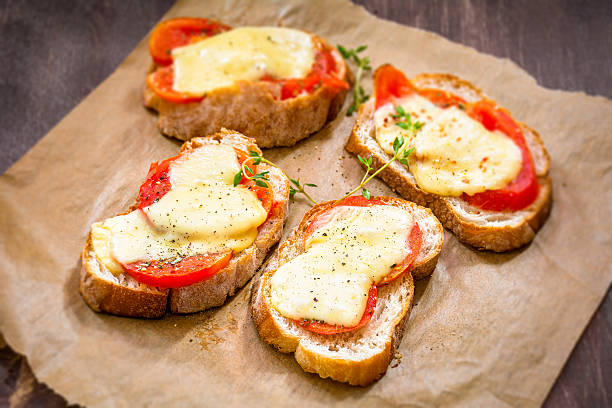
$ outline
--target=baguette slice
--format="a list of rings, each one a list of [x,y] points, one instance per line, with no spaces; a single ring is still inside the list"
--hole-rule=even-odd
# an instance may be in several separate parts
[[[379,174],[388,186],[405,198],[432,209],[443,225],[454,233],[459,240],[479,249],[501,252],[521,247],[532,241],[536,233],[544,223],[550,211],[552,184],[548,175],[550,162],[549,156],[538,133],[526,125],[519,122],[534,162],[536,174],[540,187],[539,195],[529,207],[515,212],[502,212],[482,210],[457,197],[447,197],[429,193],[419,188],[412,174],[407,167],[395,161]],[[375,139],[375,126],[374,121],[375,99],[371,98],[368,102],[361,106],[357,119],[346,146],[347,151],[363,157],[373,155],[373,169],[378,169],[391,158],[380,146]],[[452,75],[442,74],[422,74],[410,80],[419,88],[435,88],[451,92],[462,97],[468,102],[474,102],[485,97],[482,92],[470,83]]]
[[[209,279],[184,287],[173,289],[162,289],[142,284],[126,274],[114,275],[99,263],[91,244],[91,232],[83,251],[79,290],[86,303],[95,311],[125,316],[152,318],[163,316],[167,309],[173,313],[190,313],[221,305],[251,278],[262,262],[270,248],[277,243],[281,236],[284,222],[286,218],[289,195],[289,183],[279,170],[261,163],[259,168],[270,171],[270,186],[273,190],[276,204],[272,209],[269,217],[260,227],[256,240],[252,245],[233,257],[227,266]],[[228,144],[248,151],[252,150],[261,153],[254,140],[235,132],[224,129],[215,135],[193,139],[182,146],[181,152],[192,150],[209,144]],[[134,210],[139,206],[136,202],[127,212]]]
[[[270,279],[281,264],[301,254],[304,250],[304,235],[310,223],[317,214],[331,206],[333,201],[319,204],[306,213],[300,224],[280,246],[267,263],[252,285],[251,311],[253,319],[262,339],[284,353],[294,352],[296,360],[305,371],[315,373],[324,378],[328,377],[341,382],[364,386],[381,377],[385,372],[402,338],[405,326],[411,310],[414,293],[413,279],[419,279],[429,276],[435,268],[443,242],[443,228],[429,209],[393,197],[375,197],[376,200],[381,200],[406,209],[411,212],[422,232],[422,246],[411,270],[389,284],[378,288],[378,298],[375,312],[368,324],[357,330],[345,333],[330,335],[320,335],[307,330],[292,320],[284,317],[270,306]]]
[[[188,140],[195,137],[211,134],[218,131],[223,127],[234,129],[254,139],[260,147],[291,146],[322,128],[328,121],[333,120],[341,109],[348,90],[334,90],[328,85],[323,85],[313,92],[285,100],[277,100],[272,96],[280,92],[280,85],[263,81],[239,81],[234,86],[213,90],[200,102],[182,104],[170,102],[160,98],[146,83],[144,89],[144,105],[160,114],[156,125],[163,134],[182,140]],[[351,84],[352,74],[340,54],[320,37],[312,34],[314,40],[332,51],[338,71],[337,77]],[[154,64],[149,72],[156,69]]]

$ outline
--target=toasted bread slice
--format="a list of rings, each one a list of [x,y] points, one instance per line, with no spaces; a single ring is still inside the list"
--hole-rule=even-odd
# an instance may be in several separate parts
[[[262,339],[284,353],[294,352],[296,360],[305,371],[319,374],[323,378],[329,378],[354,385],[366,385],[381,377],[385,372],[402,338],[412,305],[414,290],[413,278],[420,279],[430,275],[435,268],[443,242],[443,228],[429,209],[393,197],[377,197],[373,198],[404,208],[412,213],[422,232],[422,246],[411,270],[389,284],[378,288],[378,298],[375,312],[368,324],[357,330],[340,334],[326,335],[317,334],[307,330],[294,321],[284,317],[270,306],[270,279],[281,264],[301,254],[304,250],[304,235],[310,223],[316,215],[333,205],[331,201],[317,205],[307,212],[299,225],[285,241],[278,248],[253,283],[252,288],[251,308],[253,319]]]
[[[270,180],[269,185],[273,190],[276,203],[267,220],[260,226],[256,240],[252,245],[233,257],[227,266],[209,279],[184,287],[173,289],[161,289],[142,284],[126,274],[114,275],[99,262],[92,248],[90,235],[83,251],[79,290],[86,303],[96,311],[126,316],[152,318],[163,316],[167,309],[174,313],[190,313],[221,305],[251,278],[262,262],[269,249],[278,242],[281,236],[284,222],[286,218],[289,195],[289,183],[278,169],[261,163],[259,168],[269,170]],[[254,151],[261,152],[253,140],[235,132],[224,129],[215,135],[193,139],[182,146],[181,152],[192,150],[207,144],[227,144],[240,148],[245,151]],[[137,202],[127,212],[137,209]]]
[[[540,189],[538,197],[530,206],[520,211],[510,212],[486,211],[471,205],[458,197],[446,197],[426,192],[418,187],[413,175],[407,167],[396,161],[378,174],[391,188],[405,198],[432,209],[444,226],[454,232],[459,240],[479,249],[501,252],[520,247],[532,241],[537,231],[541,228],[549,213],[551,205],[551,180],[548,175],[550,161],[549,156],[537,132],[523,123],[519,123],[532,156]],[[375,126],[374,121],[375,101],[373,97],[360,108],[357,119],[346,146],[347,151],[363,157],[371,155],[374,169],[378,169],[391,158],[380,146],[375,138]],[[481,91],[468,82],[448,74],[422,74],[410,80],[419,88],[435,88],[451,92],[462,97],[468,102],[475,102],[485,97]]]
[[[291,146],[319,130],[329,121],[334,119],[342,107],[348,90],[337,90],[324,83],[314,92],[283,100],[273,98],[280,92],[280,84],[263,81],[239,81],[234,86],[217,89],[208,93],[202,101],[198,102],[182,104],[170,102],[160,98],[146,83],[144,89],[144,105],[159,113],[157,125],[163,134],[184,140],[213,133],[224,127],[236,130],[254,139],[260,147]],[[337,67],[337,77],[351,84],[352,74],[341,55],[321,38],[312,34],[315,40],[331,51]],[[155,64],[150,71],[156,69]]]

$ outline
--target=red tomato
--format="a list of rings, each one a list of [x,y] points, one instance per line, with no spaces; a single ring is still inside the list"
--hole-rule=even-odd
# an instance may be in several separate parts
[[[429,100],[436,105],[441,108],[447,108],[453,106],[458,106],[462,109],[466,109],[466,101],[462,98],[447,91],[436,89],[419,89],[418,94]]]
[[[300,320],[296,320],[300,325],[308,330],[321,334],[334,334],[356,330],[368,323],[375,310],[376,304],[376,290],[377,286],[385,285],[399,277],[405,272],[409,270],[420,250],[422,242],[422,236],[421,231],[417,223],[416,222],[407,237],[406,244],[412,250],[402,262],[394,267],[382,281],[370,289],[367,305],[361,320],[356,326],[347,327],[332,325],[320,321]],[[330,220],[326,215],[331,209],[340,206],[351,206],[364,207],[378,205],[392,205],[380,200],[373,199],[369,200],[362,196],[349,196],[340,202],[328,208],[316,216],[309,225],[305,234],[305,240],[309,238],[316,229],[320,228],[327,224]]]
[[[435,89],[416,89],[403,73],[390,65],[384,65],[376,71],[374,81],[376,104],[377,108],[400,97],[416,92],[441,108],[456,106],[465,110],[468,115],[480,122],[490,131],[499,130],[511,138],[521,151],[522,159],[522,167],[517,177],[504,188],[496,190],[489,190],[472,195],[462,194],[462,199],[477,207],[485,210],[500,211],[515,211],[523,209],[532,204],[538,196],[539,188],[531,155],[526,143],[521,129],[508,112],[497,106],[494,102],[485,99],[472,103],[467,103],[460,97],[449,92]]]
[[[415,91],[415,87],[406,77],[403,73],[388,63],[377,69],[374,75],[374,81],[376,104],[376,109],[390,102],[393,102],[395,98],[397,98],[408,95]]]
[[[173,65],[161,68],[147,75],[147,85],[158,95],[165,100],[176,103],[188,103],[201,101],[204,98],[200,96],[192,96],[176,91],[173,87],[174,80]]]
[[[151,35],[149,43],[149,47],[150,53],[155,63],[159,65],[167,65],[172,64],[171,51],[175,48],[199,41],[208,37],[231,29],[231,27],[218,22],[200,18],[174,18],[162,22],[157,25]]]
[[[494,102],[486,100],[482,100],[468,106],[468,115],[479,121],[490,131],[498,130],[510,137],[519,148],[522,156],[522,167],[517,177],[504,188],[497,190],[489,190],[471,195],[463,194],[462,199],[479,208],[495,211],[517,211],[527,207],[535,201],[539,193],[539,187],[531,154],[527,146],[521,129],[508,112],[496,106]]]
[[[368,294],[368,298],[365,311],[361,319],[357,325],[350,327],[341,326],[328,324],[324,322],[304,319],[296,321],[299,325],[310,331],[320,334],[328,335],[341,333],[355,330],[361,328],[369,322],[375,310],[377,301],[377,289],[375,285],[373,285]]]
[[[190,285],[201,281],[211,277],[228,265],[232,257],[232,250],[219,253],[199,255],[183,258],[182,260],[178,260],[144,262],[140,261],[128,264],[122,264],[125,271],[140,283],[163,288],[176,288]]]
[[[151,164],[146,179],[143,183],[140,188],[138,199],[139,205],[137,207],[141,209],[147,207],[157,201],[167,193],[171,189],[171,184],[168,175],[170,164],[180,156],[176,156],[160,162],[155,162]]]
[[[405,272],[409,270],[421,249],[422,239],[422,234],[419,225],[415,222],[411,231],[407,238],[407,245],[411,250],[410,254],[407,255],[402,262],[395,266],[391,271],[378,285],[380,286],[388,284],[399,277]]]

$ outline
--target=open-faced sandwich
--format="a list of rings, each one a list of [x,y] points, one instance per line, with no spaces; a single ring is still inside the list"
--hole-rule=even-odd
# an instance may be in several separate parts
[[[183,140],[214,133],[223,127],[237,130],[255,139],[260,147],[290,146],[322,128],[328,120],[334,119],[341,108],[349,86],[351,73],[339,53],[318,36],[300,30],[276,27],[244,27],[233,29],[221,23],[201,18],[178,18],[160,22],[151,35],[149,45],[154,64],[147,78],[144,93],[145,105],[159,113],[158,126],[162,133]]]
[[[390,65],[383,65],[376,72],[374,78],[374,95],[361,107],[346,149],[362,157],[370,157],[373,169],[379,169],[393,156],[400,158],[380,172],[381,178],[403,197],[416,203],[430,207],[446,228],[452,230],[460,240],[477,248],[498,251],[506,251],[529,243],[547,218],[551,203],[551,181],[548,175],[549,157],[537,132],[522,123],[515,121],[508,112],[486,97],[471,84],[451,75],[435,74],[422,74],[410,80],[400,71]]]
[[[83,254],[79,293],[93,310],[120,315],[152,318],[162,316],[168,310],[174,313],[191,313],[222,304],[251,278],[269,250],[281,237],[290,192],[288,182],[279,170],[264,163],[248,165],[252,171],[266,174],[266,181],[236,177],[249,152],[261,153],[253,140],[235,132],[224,130],[212,136],[193,139],[183,145],[178,156],[152,164],[134,205],[125,213],[93,224]]]
[[[295,354],[295,358],[305,371],[355,385],[367,385],[384,374],[401,340],[412,305],[414,290],[413,278],[419,279],[430,275],[434,269],[443,243],[443,228],[429,209],[393,197],[371,197],[351,196],[340,201],[320,203],[307,212],[299,225],[279,247],[253,285],[252,302],[252,316],[262,339],[282,352]]]

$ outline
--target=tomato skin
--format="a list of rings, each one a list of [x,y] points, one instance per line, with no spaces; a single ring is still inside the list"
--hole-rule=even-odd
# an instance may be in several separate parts
[[[376,102],[375,107],[376,109],[390,102],[393,102],[395,98],[409,95],[415,91],[415,88],[411,81],[409,81],[403,73],[390,64],[385,64],[377,69],[374,75],[375,92]]]
[[[461,109],[466,109],[466,101],[462,98],[447,91],[436,89],[425,88],[427,89],[419,89],[418,92],[419,95],[431,101],[432,103],[441,108],[448,108],[453,106],[457,106]]]
[[[149,42],[149,47],[150,53],[154,61],[158,65],[168,65],[172,63],[171,51],[175,48],[193,43],[225,31],[231,30],[231,27],[215,21],[201,18],[174,18],[162,22],[157,25],[151,35]]]
[[[422,234],[418,224],[416,221],[407,237],[406,243],[411,249],[411,253],[399,264],[393,268],[390,272],[380,283],[373,285],[369,292],[367,305],[361,320],[356,326],[347,327],[332,325],[319,321],[312,321],[304,319],[300,320],[295,320],[299,325],[310,331],[324,335],[341,333],[356,330],[362,327],[369,322],[375,310],[377,297],[377,286],[384,286],[401,276],[410,269],[420,250],[422,243]],[[324,226],[328,222],[323,215],[333,208],[340,206],[344,206],[367,207],[377,205],[391,205],[381,200],[371,199],[369,200],[362,196],[350,196],[329,207],[317,215],[312,221],[306,231],[304,240],[306,240],[313,234],[315,230]]]
[[[391,271],[378,285],[379,286],[387,285],[388,284],[401,276],[410,269],[413,263],[420,251],[422,243],[422,234],[419,226],[417,222],[414,222],[413,228],[407,238],[407,246],[411,248],[411,252],[401,263],[394,267]]]
[[[138,208],[141,209],[147,207],[157,201],[169,191],[171,187],[171,183],[169,179],[168,174],[170,168],[170,164],[180,156],[176,156],[159,162],[155,162],[150,165],[150,168],[145,180],[141,186],[139,191],[138,202]]]
[[[199,102],[204,98],[201,96],[193,96],[183,93],[177,91],[173,89],[174,77],[173,67],[171,64],[170,66],[159,68],[147,76],[147,85],[158,95],[163,99],[170,102],[183,104],[186,103]]]
[[[517,211],[525,208],[535,201],[539,193],[539,187],[531,154],[527,146],[521,129],[508,112],[497,106],[494,102],[487,100],[482,100],[468,106],[468,115],[479,121],[490,131],[498,130],[506,134],[520,148],[523,164],[517,177],[503,189],[486,191],[472,195],[463,194],[462,199],[477,207],[487,210],[498,211]]]
[[[329,207],[325,210],[317,214],[311,222],[308,227],[305,233],[305,242],[313,234],[315,230],[320,228],[327,224],[327,220],[324,219],[326,213],[331,209],[340,206],[349,206],[364,207],[376,205],[385,205],[385,202],[378,200],[373,199],[369,200],[362,196],[350,196],[337,203]]]
[[[371,319],[375,311],[377,300],[377,289],[376,285],[372,285],[368,294],[368,298],[365,311],[361,319],[357,325],[351,327],[347,327],[328,324],[320,321],[313,321],[304,319],[300,320],[295,320],[300,326],[312,332],[325,335],[336,334],[356,330],[366,325]]]
[[[220,253],[199,255],[184,258],[180,261],[173,264],[157,260],[146,263],[144,267],[142,261],[122,265],[124,269],[128,274],[139,282],[152,286],[164,288],[175,288],[187,286],[201,281],[211,277],[228,265],[233,255],[231,250]]]
[[[384,65],[375,72],[375,87],[376,109],[399,98],[416,92],[441,108],[456,106],[465,111],[469,116],[483,124],[484,127],[490,131],[499,130],[508,136],[520,148],[522,159],[522,166],[518,176],[504,188],[495,190],[489,190],[472,195],[462,194],[461,198],[467,202],[483,210],[498,211],[516,211],[524,209],[533,203],[539,194],[539,187],[531,154],[527,146],[521,129],[508,112],[498,106],[492,101],[483,99],[473,103],[466,103],[464,99],[447,91],[435,89],[418,89],[407,79],[403,73],[390,65]]]

